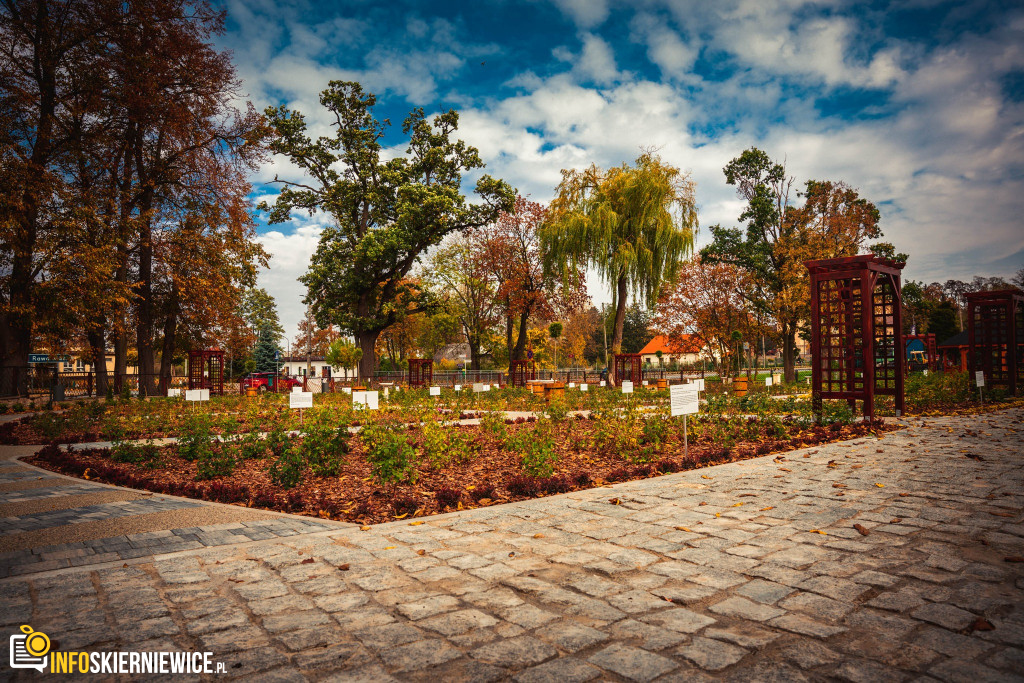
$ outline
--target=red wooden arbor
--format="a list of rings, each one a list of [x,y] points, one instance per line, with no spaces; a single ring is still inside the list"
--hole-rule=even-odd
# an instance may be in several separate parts
[[[967,294],[969,345],[968,359],[971,372],[984,371],[985,387],[1004,387],[1009,395],[1017,395],[1018,388],[1024,387],[1024,294],[1013,290],[977,292]]]
[[[432,384],[432,359],[409,359],[408,364],[409,364],[408,383],[409,387],[416,386],[426,386]]]
[[[810,273],[812,376],[814,412],[820,416],[822,399],[846,399],[854,410],[856,399],[863,401],[863,415],[870,419],[874,417],[876,395],[894,395],[897,416],[903,414],[905,349],[901,340],[901,311],[900,300],[902,264],[869,254],[849,257],[804,262]]]
[[[634,385],[638,385],[642,383],[642,360],[640,354],[629,354],[622,353],[614,355],[614,377],[616,385],[621,386],[623,381],[631,381]]]
[[[190,350],[188,356],[188,386],[189,390],[202,389],[208,389],[211,395],[224,395],[224,351],[219,349],[205,349],[203,350]]]
[[[536,379],[536,373],[534,360],[512,360],[510,364],[509,375],[509,380],[511,385],[517,387],[527,387],[527,382]]]
[[[923,334],[903,335],[905,359],[907,356],[909,343],[913,341],[920,341],[923,345],[926,368],[931,372],[942,371],[941,357],[938,351],[937,342],[935,334],[931,333]],[[908,360],[907,367],[909,371],[910,364]]]

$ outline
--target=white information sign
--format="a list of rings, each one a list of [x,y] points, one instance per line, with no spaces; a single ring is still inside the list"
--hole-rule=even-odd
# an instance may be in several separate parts
[[[473,392],[476,393],[480,393],[484,391],[485,391],[484,386],[482,383],[474,383],[473,386]]]
[[[703,379],[697,379],[694,383],[697,387],[697,391],[704,391],[705,389],[705,380]]]
[[[587,392],[588,390],[588,384],[585,383],[580,385],[580,390],[583,392]]]
[[[576,384],[572,382],[571,382],[569,383],[568,384],[568,388],[575,388],[576,386]]]
[[[441,396],[441,388],[438,386],[430,386],[429,389],[429,396]]]
[[[975,378],[976,386],[980,388],[985,386],[985,379],[983,371],[975,371]]]
[[[290,393],[298,393],[302,392],[302,387],[299,385],[297,385],[292,387],[292,392]]]
[[[369,391],[365,393],[365,404],[367,408],[371,410],[375,410],[379,409],[379,395],[378,391]]]
[[[696,384],[679,384],[670,386],[670,415],[675,416],[699,413],[699,407],[698,390]]]
[[[642,383],[643,386],[648,386],[648,382],[647,380],[643,380]]]
[[[209,401],[209,389],[200,389],[198,390],[186,390],[185,397],[186,401]]]
[[[607,386],[606,385],[606,381],[605,380],[601,380],[600,382],[600,386],[603,387]]]
[[[342,390],[343,392],[348,394],[352,394],[353,392],[351,387],[343,387]]]
[[[483,387],[483,391],[485,392],[489,392],[491,388],[491,385],[489,384],[484,384]]]
[[[313,408],[313,393],[300,391],[289,394],[289,407],[293,409]]]
[[[622,394],[629,394],[633,393],[633,383],[627,380],[622,382],[621,389]]]
[[[169,388],[167,391],[167,397],[171,398],[174,397],[181,397],[181,388]]]
[[[765,387],[769,387],[773,386],[773,378],[770,376],[765,378]]]
[[[357,408],[361,408],[365,407],[366,403],[366,391],[353,391],[352,394],[353,403],[353,407]]]
[[[455,384],[453,388],[454,388],[455,391],[461,391],[462,389],[462,385],[458,384]]]

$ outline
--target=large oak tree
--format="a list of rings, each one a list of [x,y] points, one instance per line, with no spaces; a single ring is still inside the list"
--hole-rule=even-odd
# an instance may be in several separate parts
[[[485,225],[513,206],[514,190],[503,182],[483,174],[475,184],[480,203],[468,204],[460,185],[464,174],[485,166],[476,149],[453,137],[458,127],[458,113],[451,109],[428,120],[422,109],[414,109],[401,126],[408,139],[406,155],[389,158],[381,152],[388,121],[377,121],[372,111],[377,99],[355,82],[332,81],[319,99],[331,116],[335,135],[314,140],[307,135],[304,116],[283,106],[266,110],[276,136],[271,143],[273,151],[286,157],[307,174],[306,182],[279,180],[283,187],[269,214],[273,224],[289,220],[292,209],[329,213],[335,223],[324,231],[307,273],[301,279],[307,287],[307,299],[320,326],[333,324],[354,335],[363,353],[360,363],[361,376],[373,376],[377,337],[409,309],[397,310],[392,302],[417,300],[406,277],[424,251],[455,231]]]

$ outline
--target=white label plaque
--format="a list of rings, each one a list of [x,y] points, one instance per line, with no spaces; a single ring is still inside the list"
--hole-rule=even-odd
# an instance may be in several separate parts
[[[670,414],[674,416],[692,414],[699,412],[699,404],[697,384],[678,384],[670,386]]]
[[[773,378],[770,376],[765,378],[765,387],[769,387],[773,386]]]
[[[481,383],[474,383],[473,386],[473,392],[475,393],[479,393],[484,391],[484,385]]]
[[[365,393],[365,404],[368,409],[373,410],[377,410],[379,407],[379,395],[378,391],[369,391]]]
[[[985,386],[985,379],[983,371],[975,371],[975,378],[976,386],[980,388]]]
[[[623,394],[629,394],[633,393],[633,382],[626,380],[628,381],[623,381],[621,386],[621,390]]]
[[[209,401],[209,389],[201,389],[199,390],[186,390],[185,395],[185,401]]]
[[[173,397],[177,397],[181,396],[181,389],[177,388],[168,388],[167,393],[167,397],[171,398]]]
[[[441,388],[438,386],[430,386],[429,389],[429,396],[441,396]]]
[[[292,409],[313,408],[313,392],[293,392],[289,396],[289,407]]]
[[[584,384],[586,383],[580,385],[580,391],[585,392],[589,391],[588,390],[588,384]]]

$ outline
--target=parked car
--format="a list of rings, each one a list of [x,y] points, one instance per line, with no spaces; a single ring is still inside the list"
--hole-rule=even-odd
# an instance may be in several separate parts
[[[247,389],[253,388],[260,392],[271,390],[281,391],[282,390],[290,391],[294,386],[302,386],[302,381],[283,375],[278,375],[274,373],[251,373],[243,379],[242,386]]]

